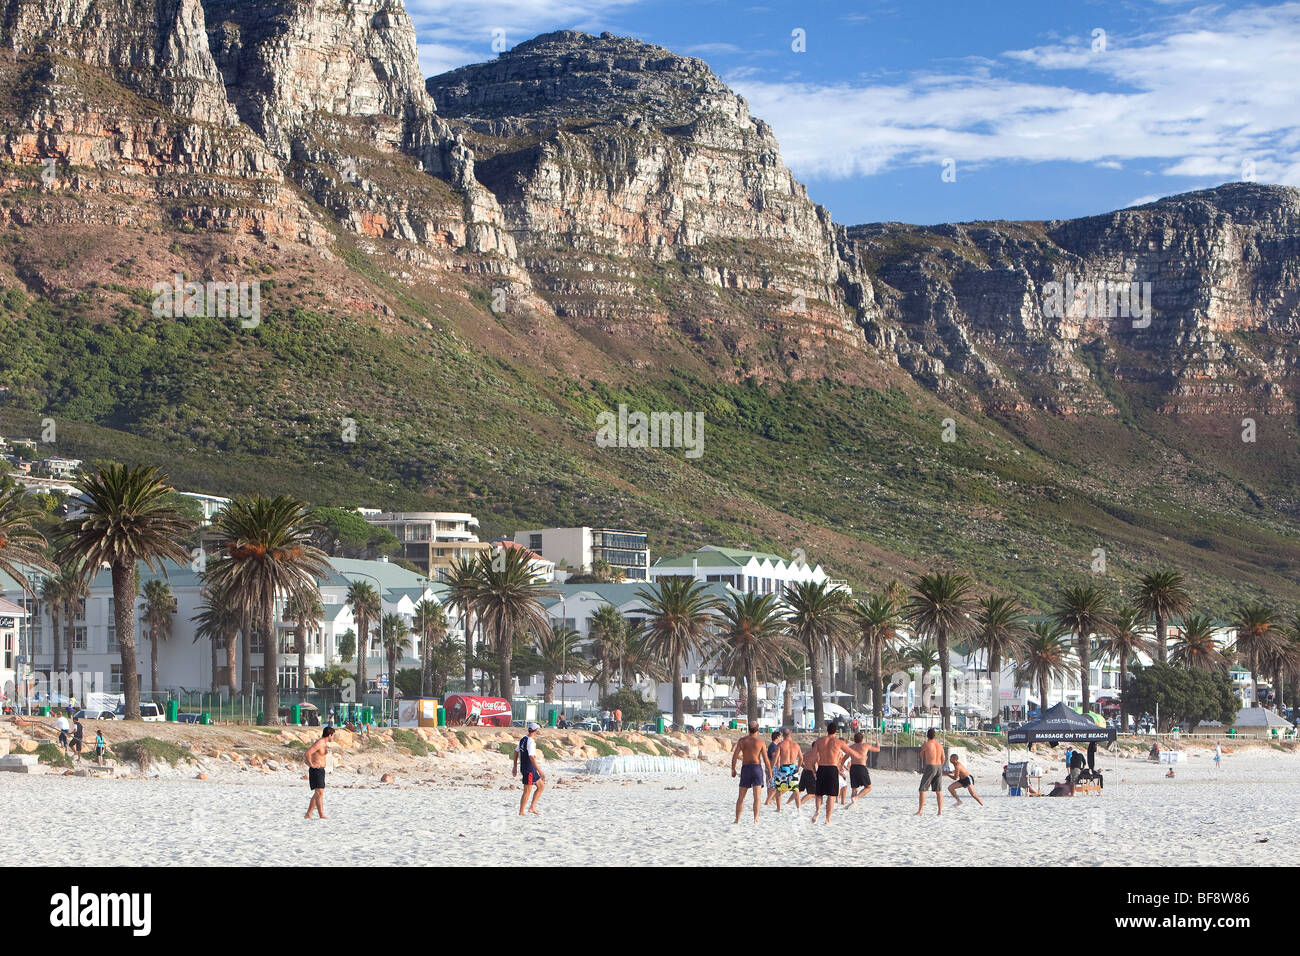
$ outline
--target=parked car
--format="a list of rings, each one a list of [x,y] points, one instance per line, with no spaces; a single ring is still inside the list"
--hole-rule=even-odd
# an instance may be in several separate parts
[[[96,711],[89,711],[82,709],[74,713],[74,720],[112,720],[121,718],[113,711],[106,710]]]
[[[142,720],[150,722],[165,722],[165,717],[161,708],[158,704],[150,702],[141,702],[139,706]],[[124,719],[125,714],[124,709],[124,704],[114,712],[115,715],[114,719]]]
[[[177,722],[182,723],[199,724],[202,715],[199,713],[191,713],[183,712],[177,714]]]
[[[576,723],[576,729],[586,731],[601,731],[602,727],[599,719],[592,717],[586,717]]]

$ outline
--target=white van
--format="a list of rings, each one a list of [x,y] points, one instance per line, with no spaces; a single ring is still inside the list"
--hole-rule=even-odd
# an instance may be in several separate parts
[[[150,702],[141,702],[139,706],[142,720],[152,722],[165,722],[165,716],[161,708],[158,704]],[[124,719],[124,704],[118,707],[115,713],[116,719]]]

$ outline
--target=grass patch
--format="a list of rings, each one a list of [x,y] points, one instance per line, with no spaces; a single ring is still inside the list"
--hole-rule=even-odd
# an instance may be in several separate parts
[[[468,747],[470,738],[466,732],[458,730],[455,733],[456,738],[463,747]]]
[[[584,738],[586,744],[597,751],[598,756],[602,757],[615,756],[617,753],[616,749],[602,740],[592,737]]]
[[[498,752],[508,757],[512,757],[515,751],[515,746],[508,742],[500,742],[497,746]]]
[[[630,749],[635,753],[647,755],[655,755],[655,752],[647,745],[639,741],[635,741],[619,736],[613,736],[609,738],[617,745]]]
[[[308,745],[300,741],[295,740],[285,741],[284,746],[291,749],[300,750],[306,750]]]
[[[71,769],[73,765],[71,758],[64,753],[58,745],[48,742],[44,742],[38,745],[34,752],[40,764]]]
[[[432,752],[430,747],[413,731],[402,729],[393,729],[392,736],[394,744],[407,750],[413,755],[419,757],[427,756]]]
[[[154,763],[165,763],[171,767],[180,762],[193,762],[193,757],[188,751],[173,743],[149,737],[126,741],[114,746],[116,753],[124,759],[139,764],[142,769]]]
[[[539,742],[539,748],[546,759],[559,761],[560,756],[554,749],[543,743]]]

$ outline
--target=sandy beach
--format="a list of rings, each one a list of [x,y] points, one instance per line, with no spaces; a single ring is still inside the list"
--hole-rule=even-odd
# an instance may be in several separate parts
[[[303,820],[309,792],[297,766],[254,776],[214,765],[209,780],[195,779],[194,767],[156,769],[156,776],[114,779],[0,774],[0,793],[12,824],[0,846],[0,865],[425,865],[429,864],[682,865],[1127,865],[1271,866],[1293,863],[1300,827],[1293,810],[1300,793],[1296,754],[1265,748],[1242,749],[1227,758],[1216,776],[1209,751],[1192,749],[1172,780],[1161,765],[1103,754],[1097,763],[1108,779],[1104,795],[1061,799],[1008,797],[1000,784],[1002,756],[973,756],[967,761],[987,806],[946,801],[942,817],[935,817],[932,795],[923,818],[915,818],[917,774],[873,772],[874,791],[851,809],[837,809],[831,827],[809,823],[810,812],[764,810],[756,827],[748,814],[732,825],[736,784],[717,758],[696,777],[590,777],[581,762],[551,762],[547,768],[554,784],[542,801],[544,816],[520,818],[506,760],[496,753],[429,759],[383,784],[376,775],[341,767],[330,775],[325,822]],[[1059,761],[1050,767],[1049,779],[1061,777]]]

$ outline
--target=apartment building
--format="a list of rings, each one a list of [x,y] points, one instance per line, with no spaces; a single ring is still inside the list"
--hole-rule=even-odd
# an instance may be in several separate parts
[[[479,525],[478,519],[470,513],[440,512],[389,512],[369,513],[361,512],[366,522],[390,530],[401,544],[400,556],[414,564],[431,577],[439,577],[455,559],[465,560],[491,547],[488,543],[480,541],[477,534]]]
[[[515,532],[514,542],[528,548],[571,573],[590,574],[597,562],[604,562],[615,576],[630,581],[648,581],[649,555],[648,538],[645,533],[626,530],[585,527],[539,529]]]

